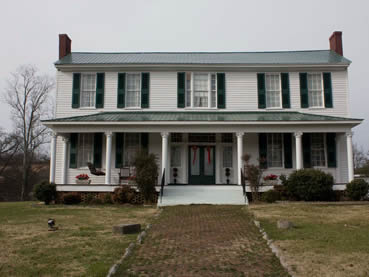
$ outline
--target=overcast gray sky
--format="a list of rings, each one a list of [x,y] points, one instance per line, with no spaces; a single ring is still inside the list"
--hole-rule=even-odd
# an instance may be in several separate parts
[[[34,64],[43,72],[55,76],[55,69],[53,65],[58,56],[58,33],[66,33],[72,38],[72,51],[253,51],[294,50],[329,49],[328,38],[334,30],[343,31],[343,55],[352,61],[349,72],[351,116],[366,119],[362,125],[354,129],[354,141],[369,150],[369,69],[369,0],[343,0],[329,1],[325,0],[295,1],[282,0],[274,1],[199,0],[117,1],[67,0],[59,1],[23,0],[1,0],[0,5],[0,92],[2,93],[10,73],[22,64]],[[8,129],[11,127],[9,110],[5,104],[0,103],[0,126]]]

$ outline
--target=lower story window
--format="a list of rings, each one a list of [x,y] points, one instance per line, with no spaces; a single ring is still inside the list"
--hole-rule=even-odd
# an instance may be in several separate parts
[[[267,150],[268,148],[267,155],[267,161],[268,167],[282,167],[283,162],[282,159],[283,155],[282,154],[282,134],[278,134],[276,133],[274,134],[268,134],[267,137]]]
[[[137,153],[140,149],[140,134],[138,133],[125,133],[124,146],[124,158],[123,165],[126,166],[132,166]]]
[[[324,167],[326,166],[325,147],[324,138],[324,134],[312,134],[311,137],[311,158],[312,166],[320,167]]]
[[[232,156],[233,150],[232,146],[225,146],[223,149],[223,168],[232,168]]]
[[[78,160],[78,167],[87,167],[87,163],[92,163],[93,161],[93,134],[91,133],[85,133],[87,134],[80,133],[78,136],[78,156],[77,154]]]
[[[172,146],[171,149],[171,167],[181,167],[181,147],[179,146]]]

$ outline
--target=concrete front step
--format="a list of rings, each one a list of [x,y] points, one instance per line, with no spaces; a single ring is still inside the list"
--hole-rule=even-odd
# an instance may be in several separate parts
[[[243,195],[241,186],[229,186],[207,185],[198,185],[194,186],[190,185],[185,185],[181,186],[164,186],[164,193],[161,201],[158,201],[158,206],[188,205],[191,204],[213,204],[236,205],[243,205],[248,204],[247,199]]]

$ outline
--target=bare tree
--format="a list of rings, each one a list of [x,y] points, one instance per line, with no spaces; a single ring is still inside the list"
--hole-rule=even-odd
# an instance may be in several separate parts
[[[7,168],[14,157],[17,153],[19,148],[19,139],[16,135],[7,133],[1,129],[0,130],[0,176],[2,176],[4,172]]]
[[[366,164],[367,164],[369,160],[368,153],[366,152],[365,151],[362,146],[360,148],[357,144],[353,144],[353,150],[354,168],[357,169],[358,169],[362,167]]]
[[[54,86],[54,80],[50,77],[46,75],[40,75],[36,67],[29,65],[23,65],[16,70],[8,81],[5,96],[5,100],[11,108],[12,114],[12,118],[14,125],[14,133],[21,138],[19,148],[22,155],[22,171],[21,200],[25,200],[28,189],[28,180],[32,166],[32,162],[39,147],[48,141],[48,129],[40,123],[41,115],[46,119],[49,115],[48,107],[49,95]]]

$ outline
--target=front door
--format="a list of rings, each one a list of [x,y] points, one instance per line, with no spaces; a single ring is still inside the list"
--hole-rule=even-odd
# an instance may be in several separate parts
[[[215,146],[201,146],[193,145],[189,147],[189,184],[194,185],[198,185],[215,184]]]

